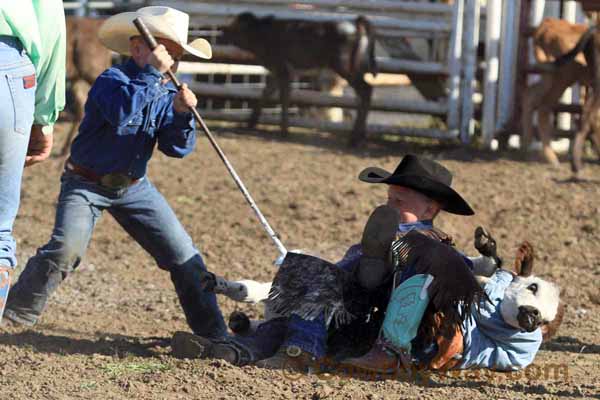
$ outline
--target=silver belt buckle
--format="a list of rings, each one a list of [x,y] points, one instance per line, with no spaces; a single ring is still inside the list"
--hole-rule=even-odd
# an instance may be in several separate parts
[[[104,187],[113,190],[120,190],[125,188],[131,185],[133,179],[128,176],[128,175],[120,173],[111,173],[103,176],[100,180],[100,184]]]

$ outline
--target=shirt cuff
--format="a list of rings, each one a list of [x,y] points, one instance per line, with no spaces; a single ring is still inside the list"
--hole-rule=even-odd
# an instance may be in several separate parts
[[[194,128],[195,124],[194,123],[194,116],[192,112],[177,113],[177,112],[173,110],[173,122],[176,127],[187,128]]]

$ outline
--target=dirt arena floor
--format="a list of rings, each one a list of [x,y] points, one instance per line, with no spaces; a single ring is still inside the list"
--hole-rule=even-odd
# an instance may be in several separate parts
[[[359,151],[348,151],[339,137],[297,133],[284,140],[271,133],[241,135],[221,130],[216,137],[286,247],[306,249],[335,262],[348,246],[358,241],[369,212],[385,200],[386,187],[358,182],[358,172],[369,165],[393,169],[404,154],[414,152],[435,157],[455,172],[455,186],[478,212],[474,217],[439,216],[438,225],[456,238],[458,247],[473,255],[472,234],[477,225],[489,227],[498,239],[501,254],[509,263],[520,241],[527,238],[537,249],[535,272],[560,284],[567,309],[565,320],[556,338],[542,347],[531,370],[513,374],[472,371],[456,374],[422,376],[416,381],[397,379],[374,381],[325,375],[293,375],[250,367],[238,368],[221,361],[179,360],[170,355],[170,337],[175,330],[188,330],[167,273],[157,268],[152,259],[106,214],[99,222],[86,258],[52,298],[41,322],[34,328],[0,327],[0,399],[353,399],[435,399],[600,398],[600,164],[587,162],[582,183],[570,182],[567,162],[556,172],[543,163],[518,161],[514,156],[468,151],[458,147],[375,143]],[[149,176],[171,204],[204,255],[209,269],[230,278],[270,279],[275,271],[272,263],[278,254],[206,139],[202,137],[194,154],[180,161],[157,154],[150,164]],[[55,159],[26,170],[20,212],[15,227],[20,265],[15,275],[20,273],[26,261],[50,236],[59,186],[60,160]],[[237,309],[259,317],[262,310],[220,298],[225,315]],[[56,136],[58,149],[65,126],[59,126]]]

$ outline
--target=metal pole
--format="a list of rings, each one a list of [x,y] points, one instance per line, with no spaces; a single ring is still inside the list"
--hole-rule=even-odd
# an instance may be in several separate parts
[[[486,147],[490,146],[492,141],[495,129],[497,88],[499,69],[499,61],[498,57],[501,22],[502,5],[501,0],[488,0],[487,5],[486,30],[486,52],[485,56],[486,60],[486,66],[484,80],[482,131],[483,140]]]
[[[465,67],[464,69],[462,99],[462,108],[460,128],[460,135],[462,143],[469,143],[474,129],[473,116],[474,112],[473,97],[475,86],[476,60],[477,47],[479,39],[479,26],[480,8],[478,0],[466,0],[465,13],[465,26],[463,40],[463,45],[464,49],[463,58]]]
[[[233,178],[235,182],[263,226],[277,247],[282,256],[288,252],[285,247],[279,239],[277,235],[270,226],[268,222],[261,212],[243,183],[226,157],[214,139],[209,129],[196,109],[190,106],[190,110],[203,129],[213,147],[225,165],[228,171]],[[158,44],[141,19],[139,17],[132,21],[152,51],[159,45]],[[169,69],[167,74],[179,90],[181,85],[174,73]]]
[[[520,6],[519,1],[503,1],[502,22],[500,68],[499,83],[498,106],[498,116],[496,124],[495,131],[499,131],[505,129],[512,117],[512,112],[514,101],[516,74],[516,64],[519,39],[519,34]]]
[[[76,9],[75,14],[76,16],[80,17],[84,17],[88,15],[88,0],[79,0],[79,7]]]
[[[447,127],[448,131],[454,134],[458,134],[459,130],[460,106],[459,100],[460,96],[461,68],[462,48],[462,41],[464,6],[464,0],[456,0],[454,6],[452,20],[452,30],[450,39],[448,61],[448,73],[449,71],[448,86],[449,91],[448,98],[448,104]]]

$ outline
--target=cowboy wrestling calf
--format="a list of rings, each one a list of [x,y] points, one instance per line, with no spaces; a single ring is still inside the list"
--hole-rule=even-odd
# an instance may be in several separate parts
[[[386,328],[386,321],[396,321],[399,315],[405,313],[407,309],[395,308],[391,300],[379,339],[368,353],[361,357],[347,359],[341,363],[342,368],[392,374],[403,368],[411,369],[413,365],[434,370],[447,369],[486,368],[504,371],[521,369],[532,363],[542,342],[549,339],[556,331],[561,322],[564,310],[559,300],[559,290],[557,286],[532,274],[534,254],[532,246],[525,241],[519,248],[512,272],[499,268],[503,261],[496,255],[496,242],[484,229],[478,228],[475,233],[475,246],[483,256],[469,259],[473,262],[473,270],[489,299],[470,311],[458,329],[451,336],[441,333],[442,318],[436,315],[432,322],[426,318],[414,320],[420,327],[416,339],[405,333]],[[433,324],[435,342],[433,346],[424,346],[424,325]],[[395,345],[395,334],[403,336],[404,343],[409,339],[408,353]],[[238,355],[232,355],[231,360],[241,361]],[[223,357],[216,351],[212,356]]]

